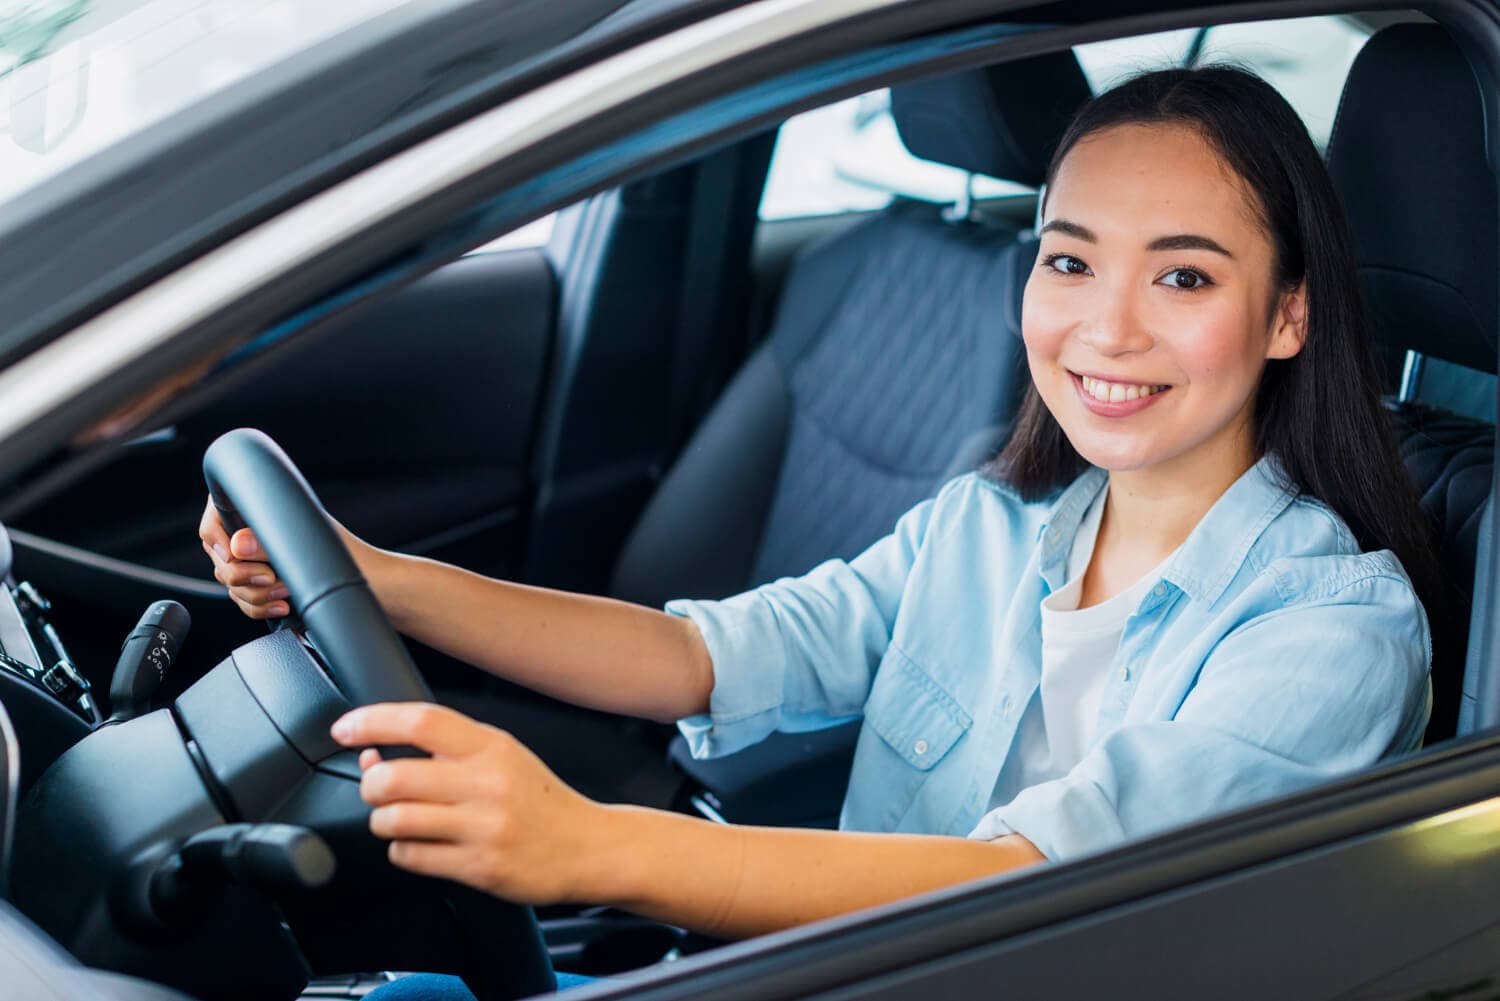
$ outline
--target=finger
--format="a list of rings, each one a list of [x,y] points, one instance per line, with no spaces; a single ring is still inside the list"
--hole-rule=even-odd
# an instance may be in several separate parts
[[[481,869],[472,846],[440,842],[408,840],[393,840],[388,847],[388,857],[393,864],[403,869],[417,874],[456,881],[483,888]]]
[[[451,805],[403,802],[379,807],[372,811],[369,822],[370,831],[378,837],[388,840],[407,840],[451,842],[462,842],[468,833],[470,821],[465,810]]]
[[[200,520],[199,533],[205,547],[211,554],[217,554],[220,559],[226,561],[230,558],[229,547],[230,540],[222,525],[211,499],[207,503],[203,514]]]
[[[231,589],[229,596],[244,614],[253,619],[267,619],[285,617],[290,613],[290,606],[285,602],[277,601],[264,605],[257,605],[243,600]]]
[[[359,793],[364,801],[375,806],[406,801],[441,804],[453,804],[472,799],[492,785],[470,764],[447,759],[400,758],[374,764],[362,773]]]
[[[270,587],[279,583],[274,571],[267,563],[245,561],[237,559],[222,565],[218,578],[228,586]]]
[[[476,722],[450,709],[428,703],[409,702],[405,703],[385,703],[357,708],[346,714],[333,724],[331,734],[341,745],[353,747],[376,745],[412,745],[437,755],[458,756],[472,753],[500,735],[500,731]]]
[[[366,748],[359,753],[358,762],[361,772],[384,760],[376,748]]]
[[[289,592],[285,585],[278,584],[271,587],[249,587],[237,586],[229,588],[232,594],[247,603],[258,607],[262,607],[277,601],[285,601],[289,596]]]
[[[229,541],[230,552],[240,560],[265,560],[265,555],[256,537],[250,528],[242,528],[233,534]]]

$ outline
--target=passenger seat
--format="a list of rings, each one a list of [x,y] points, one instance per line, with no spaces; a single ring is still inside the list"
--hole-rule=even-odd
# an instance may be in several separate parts
[[[1419,373],[1424,362],[1460,366],[1470,380],[1493,383],[1497,365],[1497,255],[1500,244],[1496,184],[1485,154],[1485,119],[1479,89],[1467,59],[1441,26],[1405,23],[1381,31],[1368,40],[1349,72],[1327,154],[1329,168],[1349,218],[1373,329],[1394,395],[1390,403],[1406,463],[1439,530],[1439,557],[1447,588],[1447,608],[1432,614],[1434,709],[1427,735],[1428,744],[1500,720],[1500,676],[1470,641],[1470,621],[1475,602],[1476,550],[1488,531],[1495,423],[1451,413],[1442,400],[1425,395]]]
[[[1027,379],[1019,331],[1020,298],[1037,246],[1030,234],[947,218],[937,206],[902,202],[804,252],[792,268],[768,342],[752,355],[697,431],[635,527],[614,573],[613,595],[657,607],[672,597],[721,598],[782,576],[802,574],[827,558],[851,558],[891,529],[898,517],[952,476],[976,466],[998,449]],[[1071,51],[910,84],[892,91],[892,113],[903,141],[915,156],[990,176],[1038,185],[1069,117],[1090,96],[1087,82]],[[857,723],[815,733],[779,734],[753,749],[716,761],[693,761],[679,737],[671,756],[734,822],[835,823],[852,756]]]

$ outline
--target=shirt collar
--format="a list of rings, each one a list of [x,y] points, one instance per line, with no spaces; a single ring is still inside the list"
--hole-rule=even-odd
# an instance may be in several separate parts
[[[1074,539],[1090,506],[1107,484],[1107,472],[1096,467],[1090,467],[1058,495],[1047,520],[1039,530],[1040,554],[1040,571],[1050,590],[1055,591],[1065,584],[1066,567]]]
[[[1265,456],[1238,478],[1210,509],[1162,571],[1162,577],[1196,600],[1212,604],[1231,583],[1260,534],[1291,502],[1299,491],[1273,456]],[[1069,552],[1085,513],[1108,481],[1105,471],[1092,467],[1061,492],[1039,534],[1041,574],[1052,591],[1063,585]]]

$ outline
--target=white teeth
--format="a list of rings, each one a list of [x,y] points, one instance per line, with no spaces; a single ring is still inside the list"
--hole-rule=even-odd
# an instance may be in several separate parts
[[[1085,376],[1080,379],[1084,389],[1089,395],[1102,402],[1118,402],[1131,401],[1153,395],[1168,387],[1158,385],[1154,386],[1138,384],[1113,383]]]

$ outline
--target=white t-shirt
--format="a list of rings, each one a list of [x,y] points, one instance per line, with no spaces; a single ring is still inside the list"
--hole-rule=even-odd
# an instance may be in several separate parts
[[[1129,616],[1135,612],[1158,575],[1161,565],[1115,596],[1090,608],[1079,609],[1084,574],[1091,560],[1108,490],[1101,490],[1080,524],[1068,560],[1065,585],[1041,601],[1042,671],[1038,694],[1029,703],[1020,722],[1015,745],[1000,774],[991,802],[991,809],[1007,804],[1024,788],[1063,777],[1079,763],[1093,744],[1103,688]]]

